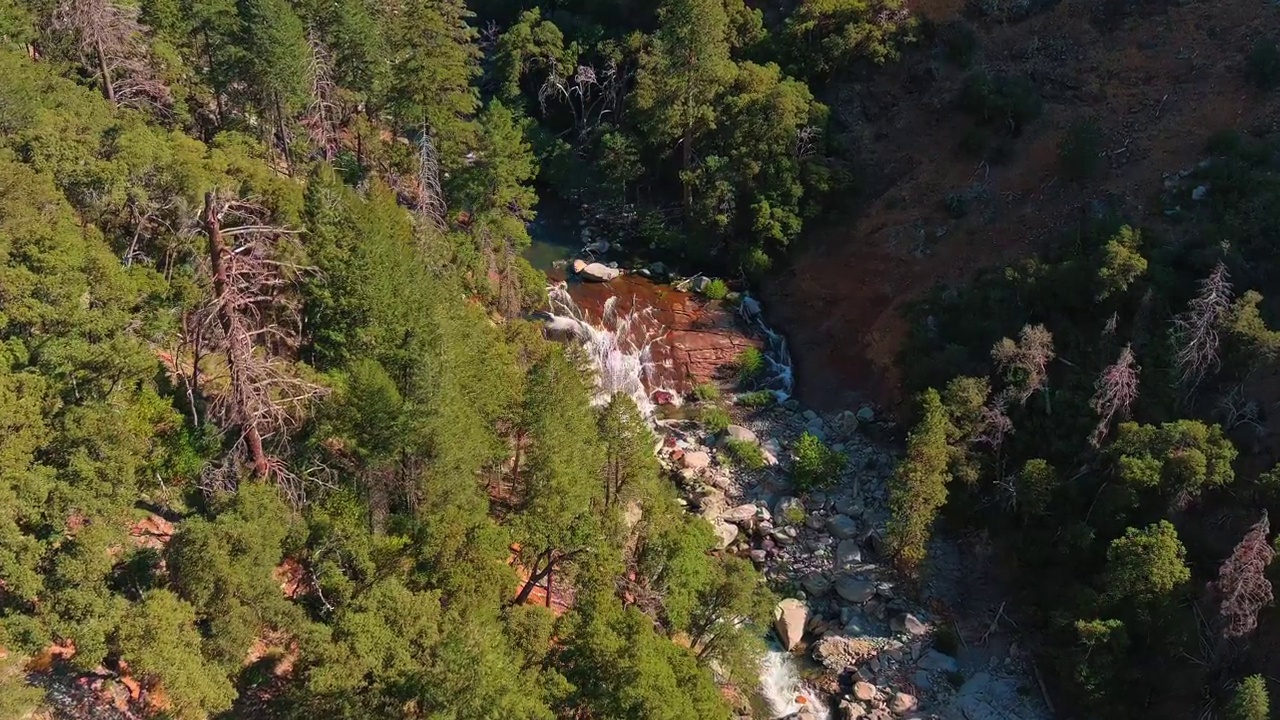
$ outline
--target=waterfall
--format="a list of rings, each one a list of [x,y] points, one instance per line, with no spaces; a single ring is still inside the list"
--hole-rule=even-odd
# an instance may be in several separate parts
[[[760,303],[750,296],[744,294],[739,304],[739,314],[747,324],[758,332],[765,339],[764,357],[767,368],[760,383],[763,388],[774,392],[779,401],[786,400],[793,392],[794,379],[792,361],[785,337],[774,331],[765,323]]]
[[[800,679],[795,662],[791,655],[776,646],[771,646],[767,652],[761,666],[760,679],[760,694],[768,704],[771,718],[786,718],[797,717],[802,710],[807,710],[806,720],[828,720],[830,716],[829,710],[821,697],[810,688]]]
[[[652,347],[666,336],[666,331],[656,319],[652,308],[639,309],[633,306],[628,312],[618,312],[616,296],[610,297],[604,304],[602,317],[594,322],[587,318],[570,295],[566,283],[557,283],[547,288],[551,312],[545,324],[549,331],[571,334],[581,343],[596,374],[595,404],[605,404],[615,394],[620,392],[630,396],[645,417],[651,416],[654,408],[650,392],[665,391],[673,401],[678,402],[678,392],[658,387],[657,368],[652,356]]]

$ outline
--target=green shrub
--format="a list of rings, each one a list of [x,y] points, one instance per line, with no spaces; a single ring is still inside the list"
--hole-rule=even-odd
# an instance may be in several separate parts
[[[710,299],[715,300],[721,300],[725,298],[729,291],[726,283],[722,280],[717,278],[710,281],[703,290],[703,294]]]
[[[748,385],[757,380],[764,371],[765,361],[763,353],[758,348],[748,348],[740,353],[735,362],[738,382],[743,385]]]
[[[971,73],[967,76],[960,95],[960,105],[968,113],[981,122],[1007,130],[1010,135],[1018,135],[1026,125],[1039,117],[1043,108],[1042,101],[1034,84],[1027,78],[1001,75],[992,76],[980,70]]]
[[[729,439],[726,444],[727,451],[734,464],[745,469],[756,470],[763,468],[766,463],[763,451],[757,444],[744,440]]]
[[[1064,175],[1070,180],[1083,180],[1094,176],[1101,166],[1100,155],[1104,139],[1101,129],[1093,119],[1083,119],[1072,123],[1061,140],[1058,147],[1059,164]]]
[[[741,406],[756,409],[760,409],[770,407],[776,403],[777,399],[773,392],[766,390],[760,390],[739,395],[736,402]]]
[[[700,414],[700,420],[709,432],[714,433],[719,433],[725,431],[731,423],[730,416],[726,410],[717,406],[712,406],[703,409]]]
[[[1269,696],[1264,678],[1260,675],[1254,675],[1245,678],[1236,686],[1232,699],[1225,716],[1227,720],[1266,720],[1270,717],[1269,702]]]
[[[805,490],[833,485],[846,462],[845,456],[832,450],[813,434],[805,432],[797,442],[793,450],[795,456],[792,471],[793,481],[797,488]]]
[[[1255,42],[1247,60],[1247,73],[1250,80],[1258,87],[1265,90],[1273,88],[1280,84],[1280,48],[1275,41],[1268,38],[1260,38]]]
[[[713,401],[718,400],[721,396],[720,388],[717,384],[710,382],[704,382],[694,387],[693,394],[698,401]]]

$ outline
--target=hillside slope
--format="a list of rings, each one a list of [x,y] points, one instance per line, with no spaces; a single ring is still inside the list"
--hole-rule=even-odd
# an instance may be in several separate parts
[[[1212,133],[1229,129],[1257,132],[1274,131],[1280,123],[1280,95],[1258,91],[1245,79],[1245,57],[1258,37],[1274,36],[1280,26],[1280,13],[1274,4],[1245,0],[1171,6],[1165,3],[1134,3],[1122,18],[1096,0],[1067,0],[1024,21],[1005,25],[976,20],[977,47],[971,67],[1032,79],[1044,101],[1044,113],[1012,141],[1011,155],[1002,165],[973,158],[958,149],[974,123],[956,107],[967,70],[948,60],[943,41],[925,40],[898,65],[866,82],[843,87],[828,98],[836,117],[854,131],[872,177],[866,203],[851,200],[844,217],[813,233],[805,250],[766,288],[776,325],[786,328],[799,362],[800,394],[809,404],[829,408],[848,406],[857,395],[891,403],[900,400],[898,360],[907,332],[900,310],[938,282],[952,282],[1044,247],[1073,224],[1088,201],[1109,197],[1149,227],[1162,227],[1162,208],[1155,204],[1164,175],[1195,165]],[[1080,185],[1060,177],[1057,145],[1072,122],[1092,117],[1102,131],[1105,165],[1096,178]],[[953,0],[912,2],[913,10],[940,26],[959,19],[965,8]],[[969,198],[966,217],[958,218],[946,206],[949,195]]]

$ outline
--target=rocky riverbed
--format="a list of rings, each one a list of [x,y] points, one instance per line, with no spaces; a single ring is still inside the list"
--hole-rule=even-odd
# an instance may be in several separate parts
[[[924,584],[905,588],[887,562],[888,480],[899,458],[903,430],[868,404],[820,414],[791,398],[791,366],[784,339],[762,323],[759,304],[745,296],[713,301],[697,293],[697,279],[673,285],[662,282],[669,273],[659,264],[632,274],[613,265],[576,284],[553,271],[551,326],[566,327],[585,345],[598,371],[601,397],[625,390],[654,417],[661,439],[657,454],[681,492],[681,503],[712,525],[724,551],[750,559],[782,597],[775,611],[774,646],[762,669],[761,690],[768,718],[864,720],[1039,720],[1050,717],[1029,656],[1002,627],[1003,606],[991,618],[967,617],[951,611],[983,562],[945,539],[934,542]],[[734,423],[724,432],[712,434],[699,420],[696,406],[672,417],[660,406],[677,402],[697,384],[712,382],[748,347],[763,349],[772,375],[769,386],[782,401],[766,409],[750,409],[725,401]],[[828,478],[822,490],[800,492],[791,481],[791,449],[807,431],[847,459],[838,476]],[[758,470],[735,466],[727,447],[730,439],[759,446],[767,464]],[[559,269],[586,272],[588,264],[560,261]]]
[[[713,525],[725,551],[749,557],[784,596],[776,611],[774,632],[782,649],[795,655],[809,655],[814,662],[800,685],[818,700],[777,709],[801,720],[829,717],[826,702],[841,720],[906,718],[956,720],[1036,720],[1047,716],[1028,658],[1015,647],[970,647],[946,619],[921,607],[915,591],[901,586],[885,557],[884,536],[888,518],[886,482],[898,459],[891,439],[899,430],[869,406],[821,415],[790,399],[764,412],[734,408],[735,425],[715,436],[693,420],[658,421],[666,435],[659,455],[679,485],[686,505]],[[797,492],[789,479],[789,447],[805,431],[818,435],[848,458],[845,471],[825,491]],[[759,444],[770,464],[756,472],[735,467],[724,447],[729,437]]]

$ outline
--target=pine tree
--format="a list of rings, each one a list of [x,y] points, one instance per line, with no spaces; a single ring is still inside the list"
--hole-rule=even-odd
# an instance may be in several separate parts
[[[1116,605],[1132,603],[1141,616],[1149,617],[1167,602],[1174,591],[1190,579],[1190,572],[1185,563],[1186,552],[1172,523],[1163,520],[1142,529],[1128,528],[1123,536],[1112,540],[1107,551],[1107,563],[1102,582],[1104,596],[1109,603]]]
[[[716,100],[734,79],[734,66],[729,54],[728,21],[722,0],[666,0],[659,11],[659,28],[654,37],[652,50],[643,57],[637,74],[636,103],[640,109],[651,115],[644,128],[652,144],[666,147],[676,143],[680,146],[684,205],[687,212],[692,209],[692,178],[687,174],[694,169],[695,143],[701,134],[717,125]]]
[[[1264,678],[1260,675],[1253,675],[1245,678],[1236,686],[1230,703],[1226,711],[1226,720],[1267,720],[1270,716],[1269,695]]]
[[[237,12],[241,22],[237,42],[241,57],[243,79],[247,81],[259,110],[272,120],[277,143],[284,151],[286,162],[292,164],[289,148],[291,141],[287,125],[304,106],[308,95],[308,84],[311,54],[302,23],[286,0],[237,0]]]
[[[954,432],[937,390],[928,389],[920,397],[920,419],[908,437],[906,455],[891,478],[889,488],[890,521],[888,527],[888,539],[898,565],[905,573],[916,574],[925,556],[933,522],[947,499],[946,485],[950,481],[948,437]]]

